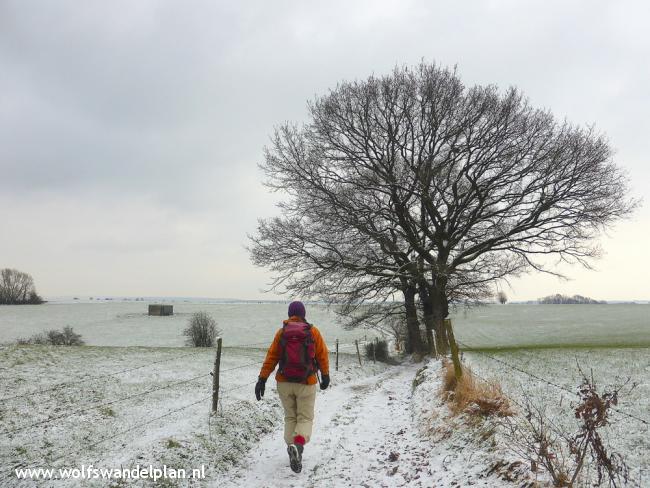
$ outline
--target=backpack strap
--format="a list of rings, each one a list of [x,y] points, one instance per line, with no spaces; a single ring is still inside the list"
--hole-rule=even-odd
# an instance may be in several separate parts
[[[281,352],[279,363],[278,372],[282,372],[286,363],[287,358],[286,357],[286,346],[287,342],[284,336],[285,328],[286,330],[287,323],[283,323],[282,330],[279,343],[280,344]]]

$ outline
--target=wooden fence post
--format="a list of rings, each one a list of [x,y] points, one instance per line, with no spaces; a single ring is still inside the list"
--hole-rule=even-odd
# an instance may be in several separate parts
[[[215,359],[213,377],[213,384],[212,407],[212,411],[217,413],[219,394],[219,378],[220,364],[222,344],[222,338],[217,338],[217,351]]]
[[[340,340],[336,339],[336,355],[335,370],[338,371],[339,369],[339,341]]]
[[[449,351],[449,339],[446,330],[445,318],[440,321],[441,322],[436,321],[436,325],[434,329],[435,335],[435,341],[438,355],[443,356],[447,355]]]
[[[361,357],[360,353],[359,348],[358,340],[355,340],[356,349],[357,353],[358,359],[360,366],[362,366]]]
[[[375,338],[375,340],[372,344],[373,348],[373,363],[376,363],[376,349],[378,342],[378,338]]]
[[[456,380],[459,380],[462,376],[462,369],[460,360],[459,355],[458,346],[455,340],[453,332],[452,324],[450,319],[444,319],[443,323],[445,327],[451,351],[452,360],[454,365],[454,369]]]

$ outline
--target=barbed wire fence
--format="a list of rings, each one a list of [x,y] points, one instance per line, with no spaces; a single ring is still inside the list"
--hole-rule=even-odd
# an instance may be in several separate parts
[[[223,369],[219,368],[218,390],[214,390],[214,383],[208,380],[212,377],[214,382],[215,370],[199,374],[107,401],[86,403],[63,413],[57,413],[38,420],[25,422],[1,430],[0,435],[11,441],[22,434],[33,435],[34,429],[48,425],[59,425],[67,419],[77,419],[83,415],[145,397],[157,392],[165,392],[180,391],[182,395],[187,393],[187,386],[204,386],[207,390],[206,394],[194,401],[166,411],[157,416],[144,419],[116,432],[60,454],[47,460],[50,465],[88,452],[96,447],[134,431],[148,427],[158,421],[196,406],[213,401],[218,395],[217,408],[212,404],[208,414],[208,429],[211,437],[211,418],[222,417],[224,400],[229,398],[233,400],[237,399],[234,393],[253,386],[257,381],[257,374],[252,382],[239,383],[237,375],[247,368],[261,367],[267,351],[270,341],[261,342],[231,345],[223,350],[224,357],[230,360],[250,359],[250,361]],[[76,392],[90,381],[116,377],[167,363],[172,363],[181,359],[195,358],[206,352],[195,349],[185,353],[106,373],[82,375],[72,379],[0,398],[0,404],[4,407],[16,402],[32,401],[36,398],[64,391]],[[337,338],[335,351],[329,351],[334,355],[337,370],[339,362],[339,348],[350,350],[368,342],[367,337],[354,343],[339,343]],[[355,359],[344,352],[350,362]],[[357,353],[360,365],[362,357]]]
[[[529,371],[520,366],[496,357],[492,354],[480,349],[473,348],[460,340],[456,339],[456,343],[464,348],[463,352],[474,353],[478,354],[501,366],[526,376],[545,386],[566,394],[580,398],[580,392],[543,377],[540,374]],[[620,409],[616,407],[611,407],[612,410],[620,415],[629,419],[640,425],[644,426],[646,431],[646,438],[650,438],[650,420],[643,418]],[[635,483],[633,486],[640,488],[647,486],[644,484],[645,476],[648,470],[638,465],[638,478],[630,479],[629,483]],[[524,409],[525,405],[511,395],[507,398],[520,408]],[[472,370],[472,374],[484,382],[489,383],[487,379]],[[555,421],[545,416],[546,421],[552,424]],[[540,415],[543,415],[540,410]]]
[[[181,395],[187,393],[187,389],[180,390],[184,386],[199,386],[203,384],[206,388],[212,372],[207,372],[151,388],[111,400],[85,404],[61,414],[49,415],[45,418],[35,421],[22,423],[0,431],[0,436],[5,436],[10,440],[22,434],[33,434],[34,429],[48,425],[59,425],[67,419],[74,419],[97,410],[105,409],[115,405],[163,391],[182,391]],[[1,405],[6,408],[10,403],[29,401],[47,394],[52,395],[57,392],[64,391],[69,391],[74,394],[91,380],[95,381],[130,373],[166,363],[172,363],[183,358],[198,357],[203,351],[194,350],[166,358],[148,362],[136,366],[101,374],[82,375],[65,381],[0,398]],[[146,427],[162,419],[181,412],[210,400],[213,396],[213,391],[207,390],[207,394],[192,402],[166,411],[160,415],[137,422],[123,429],[74,449],[65,452],[54,458],[49,459],[48,463],[56,463],[62,460],[88,451],[100,445],[136,430]],[[221,372],[225,373],[233,372],[261,364],[257,361],[231,367]],[[253,343],[251,344],[239,344],[235,347],[244,349],[263,344]],[[234,386],[232,390],[240,389],[249,384]]]
[[[69,387],[74,387],[79,385],[83,382],[91,379],[95,380],[119,375],[149,367],[155,364],[159,364],[165,362],[170,362],[179,359],[198,354],[194,351],[173,357],[150,362],[137,366],[114,372],[96,375],[86,375],[76,378],[75,380],[62,382],[51,385],[46,388],[35,389],[30,391],[11,396],[0,398],[0,402],[7,401],[23,397],[31,397],[35,395],[39,395],[44,393]]]
[[[466,352],[475,352],[509,369],[525,375],[539,382],[571,395],[580,396],[579,392],[573,390],[557,383],[544,378],[535,373],[533,373],[503,360],[495,357],[484,351],[479,349],[473,349],[462,342],[457,340],[456,342],[460,345],[464,347]],[[630,418],[643,424],[646,426],[650,426],[650,421],[624,411],[616,407],[612,407],[612,410],[623,416]]]

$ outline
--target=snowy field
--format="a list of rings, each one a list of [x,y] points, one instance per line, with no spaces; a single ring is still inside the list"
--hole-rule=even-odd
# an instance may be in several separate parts
[[[253,388],[265,350],[286,312],[286,303],[195,303],[176,300],[174,317],[147,317],[146,302],[50,303],[40,306],[0,306],[0,371],[0,486],[124,486],[89,482],[19,483],[11,474],[16,466],[76,468],[83,464],[104,467],[161,466],[206,467],[208,483],[199,486],[275,486],[289,478],[289,486],[357,486],[360,479],[368,486],[517,486],[488,471],[497,454],[476,441],[470,431],[448,419],[444,406],[431,400],[438,385],[436,365],[427,368],[427,381],[412,394],[410,385],[420,365],[406,365],[394,368],[366,363],[359,369],[353,341],[374,335],[370,330],[343,331],[330,311],[314,305],[308,307],[308,319],[321,329],[332,351],[337,337],[341,342],[341,371],[333,376],[333,389],[319,393],[319,416],[326,433],[315,443],[302,478],[291,478],[281,447],[281,409],[270,380],[264,402],[255,402]],[[650,322],[648,305],[555,306],[509,305],[483,307],[454,315],[456,334],[463,346],[465,359],[481,377],[497,379],[513,399],[528,397],[543,405],[554,419],[571,424],[572,393],[579,383],[576,358],[585,371],[592,371],[599,387],[629,378],[638,385],[628,394],[622,394],[614,424],[605,435],[610,447],[625,455],[636,481],[645,476],[650,487],[650,433],[647,426],[624,414],[650,421]],[[224,338],[219,416],[209,421],[214,351],[185,348],[181,332],[193,312],[205,310],[216,319]],[[73,326],[89,345],[82,347],[12,346],[16,338],[67,325]],[[163,484],[159,481],[149,486],[187,486],[193,483]],[[640,482],[628,486],[646,486]]]
[[[264,400],[254,401],[253,387],[263,349],[224,349],[219,415],[209,418],[212,352],[173,348],[155,348],[11,346],[0,350],[0,358],[11,374],[4,370],[0,427],[4,441],[0,446],[0,487],[152,486],[206,486],[211,488],[342,487],[422,487],[475,486],[495,488],[521,486],[506,480],[513,472],[506,468],[505,477],[493,468],[503,454],[478,441],[477,433],[449,419],[449,412],[438,397],[440,365],[436,360],[423,364],[406,363],[400,366],[388,366],[364,361],[360,368],[356,356],[341,354],[339,372],[332,371],[332,387],[318,392],[315,432],[305,454],[303,473],[296,475],[290,471],[281,433],[282,415],[273,382],[269,382]],[[18,481],[13,474],[15,467],[72,468],[91,465],[98,468],[168,467],[191,469],[205,467],[206,480],[113,482],[94,480]],[[416,389],[413,381],[417,374],[420,380]]]
[[[91,481],[19,482],[11,474],[16,466],[70,468],[91,464],[98,467],[172,466],[190,468],[206,466],[206,481],[198,486],[219,487],[337,487],[358,486],[415,487],[480,486],[492,488],[522,486],[529,474],[501,444],[489,444],[471,424],[451,417],[437,395],[439,384],[439,362],[431,361],[423,372],[421,363],[393,367],[365,362],[360,369],[355,355],[341,354],[339,373],[332,372],[333,388],[318,394],[316,431],[305,459],[305,469],[300,476],[290,472],[282,443],[280,406],[271,380],[263,402],[255,402],[252,389],[265,351],[256,347],[223,349],[219,415],[209,420],[211,379],[214,351],[184,348],[7,346],[1,349],[0,430],[7,441],[0,444],[0,486],[124,486]],[[545,403],[551,416],[560,411],[566,420],[570,395],[556,392],[505,366],[497,368],[495,359],[541,376],[546,373],[559,385],[572,389],[578,376],[571,368],[576,355],[585,368],[594,367],[594,375],[616,382],[618,368],[633,364],[633,380],[640,383],[631,396],[623,398],[618,408],[624,412],[642,416],[648,412],[648,353],[642,348],[614,350],[608,368],[595,369],[597,354],[608,350],[546,350],[464,353],[465,359],[481,376],[497,378],[514,399],[527,394]],[[625,453],[636,480],[648,460],[648,432],[624,418],[617,419],[616,428],[606,436],[613,447]],[[136,486],[194,486],[191,481],[165,484],[140,481]],[[505,458],[511,465],[499,466]],[[416,375],[418,387],[412,388]]]
[[[118,301],[86,303],[54,302],[36,306],[0,306],[0,343],[13,343],[17,338],[27,337],[47,329],[61,329],[69,324],[89,345],[110,346],[176,347],[184,345],[184,338],[181,334],[193,312],[205,311],[216,320],[224,338],[224,347],[270,340],[286,317],[287,304],[275,303],[202,303],[186,301],[169,302],[174,304],[174,315],[165,317],[151,317],[147,315],[148,302]],[[327,340],[333,343],[337,337],[343,342],[352,342],[364,334],[357,331],[344,331],[336,323],[337,317],[323,307],[309,305],[307,319],[321,330]]]
[[[0,343],[11,343],[21,337],[27,337],[47,329],[60,329],[67,325],[72,326],[90,345],[174,347],[183,345],[182,330],[193,312],[204,311],[213,316],[222,330],[227,345],[254,343],[272,336],[286,314],[286,303],[202,303],[195,301],[173,301],[175,315],[170,317],[147,317],[147,302],[119,301],[68,302],[52,302],[36,306],[0,306]],[[650,305],[509,305],[503,306],[492,305],[468,310],[459,310],[452,317],[458,339],[473,347],[521,347],[559,345],[637,345],[650,346]],[[352,342],[367,332],[342,330],[334,313],[321,306],[308,305],[308,320],[318,326],[330,342],[338,338],[343,342]]]
[[[458,310],[452,316],[457,338],[472,347],[490,348],[517,347],[582,346],[586,345],[601,346],[621,346],[625,345],[650,347],[650,304],[574,305],[531,305],[509,304],[504,306],[492,305],[466,310]]]

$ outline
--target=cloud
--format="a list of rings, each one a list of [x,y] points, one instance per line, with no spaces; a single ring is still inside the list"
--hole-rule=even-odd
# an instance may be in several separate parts
[[[650,40],[645,28],[649,7],[643,2],[612,2],[508,1],[429,2],[421,1],[300,2],[292,1],[213,2],[137,1],[90,2],[66,1],[32,3],[15,0],[0,3],[0,193],[6,206],[2,217],[17,222],[35,219],[39,224],[28,231],[33,240],[59,239],[57,259],[72,268],[79,253],[89,257],[84,266],[95,266],[97,278],[85,281],[89,293],[108,282],[120,284],[106,263],[106,256],[141,256],[149,248],[148,262],[187,263],[186,252],[207,253],[204,242],[212,242],[230,261],[215,258],[214,266],[235,270],[241,295],[256,296],[263,273],[252,268],[242,248],[246,233],[254,230],[256,217],[272,214],[275,197],[264,192],[257,167],[273,126],[286,120],[304,121],[307,100],[336,86],[337,81],[385,73],[397,64],[414,64],[423,59],[457,66],[465,82],[520,86],[534,103],[579,123],[594,123],[610,136],[620,162],[629,169],[638,195],[650,195],[650,171],[645,163],[650,68],[644,65]],[[25,246],[23,240],[4,238],[0,250],[5,257],[29,265],[36,260],[53,272],[35,246]],[[74,243],[57,234],[62,222],[37,215],[72,215],[74,208],[83,209],[84,218],[65,223],[65,234],[80,237]],[[228,286],[196,278],[209,296],[230,290]],[[183,287],[198,292],[190,276],[206,276],[192,263]],[[143,295],[159,284],[161,277],[139,280]],[[75,283],[57,284],[52,280],[51,291],[71,290]],[[142,227],[126,225],[134,214]],[[154,225],[167,230],[158,235]]]

